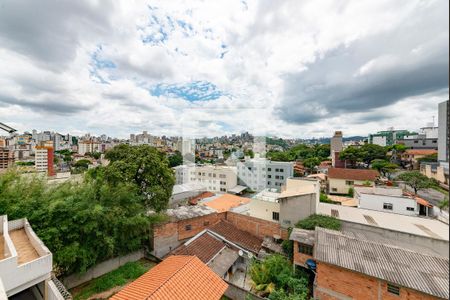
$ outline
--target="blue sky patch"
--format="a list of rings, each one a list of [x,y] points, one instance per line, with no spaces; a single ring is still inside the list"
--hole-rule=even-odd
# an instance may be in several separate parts
[[[220,97],[226,95],[226,94],[219,90],[217,86],[207,81],[193,81],[193,82],[182,84],[159,84],[151,88],[150,91],[151,95],[156,96],[160,96],[176,98],[181,98],[191,102],[200,101],[205,101],[218,99]]]

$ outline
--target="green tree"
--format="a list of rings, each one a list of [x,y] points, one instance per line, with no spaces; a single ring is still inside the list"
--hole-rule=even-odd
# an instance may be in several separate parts
[[[321,160],[317,157],[312,157],[308,158],[303,161],[303,165],[311,172],[321,163]]]
[[[439,203],[438,206],[441,209],[448,209],[449,207],[449,200],[447,196],[446,198]]]
[[[53,254],[54,269],[58,275],[65,275],[73,273],[83,272],[93,265],[115,256],[122,255],[139,249],[148,244],[150,225],[161,220],[159,215],[147,216],[147,209],[143,206],[138,188],[134,183],[120,182],[113,185],[105,181],[99,170],[94,169],[86,174],[85,179],[82,183],[67,182],[59,185],[48,185],[45,179],[37,177],[23,177],[13,171],[0,175],[0,215],[7,214],[10,220],[26,217],[37,234]],[[93,177],[91,173],[100,173]]]
[[[249,274],[253,284],[253,289],[261,295],[266,296],[270,299],[307,299],[309,291],[308,286],[308,277],[305,273],[297,272],[292,268],[292,264],[284,257],[278,254],[274,254],[267,257],[262,261],[254,260],[249,269]]]
[[[174,153],[168,156],[169,166],[170,167],[172,168],[183,164],[183,158],[180,152],[179,151],[175,151]]]
[[[434,184],[434,182],[424,175],[422,174],[418,171],[409,171],[401,174],[396,178],[397,180],[402,181],[408,186],[409,186],[413,189],[415,194],[420,190],[432,187]]]
[[[361,161],[361,156],[362,158],[361,151],[359,148],[350,146],[343,150],[339,155],[340,160],[347,161],[345,162],[349,161],[351,166],[355,166],[358,161]]]
[[[437,153],[435,153],[433,154],[427,155],[423,157],[417,159],[417,160],[419,163],[426,162],[437,162]]]
[[[168,165],[168,161],[166,155],[155,148],[145,145],[133,146],[122,144],[115,147],[107,152],[105,156],[110,160],[110,164],[104,168],[104,174],[107,181],[114,185],[121,182],[133,183],[138,187],[138,191],[145,207],[159,212],[166,208],[172,193],[172,189],[175,182],[174,174]]]
[[[380,172],[383,176],[385,176],[389,178],[391,173],[395,172],[395,171],[399,166],[386,160],[378,159],[374,159],[371,164],[371,168],[376,170]]]
[[[93,164],[92,163],[90,160],[86,159],[82,159],[80,160],[79,160],[73,164],[73,167],[78,168],[88,169],[89,164]]]
[[[378,159],[386,159],[387,148],[374,144],[365,144],[359,149],[360,151],[360,160],[364,162],[365,164],[369,165],[373,160]]]

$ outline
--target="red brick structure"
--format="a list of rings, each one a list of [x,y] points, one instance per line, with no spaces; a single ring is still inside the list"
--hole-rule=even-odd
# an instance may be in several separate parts
[[[382,280],[335,266],[320,262],[317,262],[317,270],[315,292],[315,299],[321,300],[342,299],[372,299],[395,300],[405,299],[412,300],[443,299],[403,287],[399,287],[399,295],[388,292],[388,283]]]
[[[221,220],[225,220],[229,222],[237,228],[259,238],[278,236],[286,240],[288,237],[287,229],[281,228],[280,224],[232,212],[224,212],[222,213],[212,213],[207,215],[181,220],[176,220],[157,226],[153,230],[153,242],[154,254],[159,257],[162,257],[183,243],[183,242],[217,223]]]

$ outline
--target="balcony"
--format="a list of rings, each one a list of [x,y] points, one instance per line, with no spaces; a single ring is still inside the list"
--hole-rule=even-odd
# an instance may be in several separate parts
[[[52,268],[52,254],[37,236],[26,219],[21,219],[8,222],[6,214],[5,216],[0,216],[0,279],[8,297],[13,295],[46,280],[50,279]]]

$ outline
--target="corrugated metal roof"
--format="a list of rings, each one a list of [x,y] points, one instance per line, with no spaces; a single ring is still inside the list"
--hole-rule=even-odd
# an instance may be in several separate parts
[[[346,235],[341,232],[320,228],[316,228],[316,240],[314,254],[316,260],[358,272],[434,296],[449,299],[449,260],[446,258],[433,256],[415,252],[393,246],[370,241],[357,239]]]

